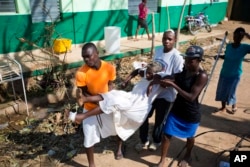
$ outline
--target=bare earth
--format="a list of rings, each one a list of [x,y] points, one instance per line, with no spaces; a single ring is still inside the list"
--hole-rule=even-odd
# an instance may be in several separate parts
[[[223,60],[218,61],[206,91],[201,94],[205,93],[201,108],[202,116],[202,120],[199,128],[197,132],[196,142],[192,155],[192,166],[197,167],[216,167],[221,160],[228,161],[229,150],[234,150],[239,143],[239,150],[250,150],[250,100],[249,88],[250,78],[250,55],[247,55],[243,64],[243,74],[237,92],[238,110],[234,115],[227,113],[214,113],[215,110],[220,107],[220,103],[215,101],[215,93],[219,74]],[[48,147],[44,144],[39,144],[39,142],[47,138],[39,139],[39,135],[44,132],[37,133],[33,141],[37,140],[38,145],[31,145],[35,148],[41,147],[40,152],[36,151],[30,151],[30,147],[26,151],[19,147],[7,148],[2,145],[0,148],[0,166],[15,166],[15,164],[23,164],[20,166],[40,166],[45,167],[49,166],[76,167],[85,167],[88,165],[85,151],[82,145],[82,137],[81,130],[77,130],[77,135],[70,134],[61,136],[60,138],[56,135],[47,142],[56,141]],[[134,147],[139,141],[138,131],[125,142],[125,157],[120,160],[114,160],[115,144],[115,137],[103,139],[101,143],[97,144],[95,148],[95,159],[97,167],[147,167],[152,166],[158,162],[160,158],[160,148],[156,152],[152,152],[146,149],[139,153],[135,151]],[[184,152],[185,140],[177,138],[173,138],[170,147],[168,157],[167,155],[168,162],[167,166],[177,166],[177,163],[181,158]],[[250,33],[250,24],[246,24],[230,21],[219,25],[214,29],[221,29],[229,32],[228,39],[232,41],[232,33],[236,27],[242,26]],[[213,58],[217,53],[219,46],[217,46],[206,50],[205,55],[206,60],[203,66],[210,73],[215,62]],[[51,157],[47,154],[49,150],[61,150],[61,156]],[[121,70],[120,75],[125,76],[133,69],[129,68],[126,70]],[[128,62],[123,60],[121,63],[123,64],[122,68],[132,62],[134,58],[130,58]],[[19,140],[9,137],[7,142],[15,142],[16,145]],[[35,111],[38,116],[47,110],[41,109],[41,111]],[[152,116],[150,122],[151,129],[154,122],[154,116]],[[78,153],[71,152],[73,156],[71,159],[70,150],[76,150]],[[1,138],[2,132],[0,135],[0,143],[4,143],[4,139]],[[11,134],[17,138],[17,132]],[[244,42],[250,43],[250,40],[245,39]],[[18,155],[21,149],[23,156]],[[144,60],[144,56],[140,56],[139,59]],[[25,144],[25,140],[23,140],[20,145]],[[228,106],[228,110],[231,111],[231,106]],[[59,147],[65,148],[65,152]],[[57,146],[57,142],[62,144]],[[27,152],[32,152],[32,156]],[[65,154],[70,158],[65,158]],[[63,159],[63,162],[58,162]],[[26,136],[19,136],[23,138]],[[201,41],[205,43],[207,41]]]

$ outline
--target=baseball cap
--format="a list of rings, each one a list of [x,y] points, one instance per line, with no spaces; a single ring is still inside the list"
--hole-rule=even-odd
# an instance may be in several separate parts
[[[200,46],[192,45],[194,46],[189,46],[186,50],[185,54],[183,54],[181,55],[185,57],[183,58],[200,58],[200,60],[204,61],[203,57],[204,51]]]

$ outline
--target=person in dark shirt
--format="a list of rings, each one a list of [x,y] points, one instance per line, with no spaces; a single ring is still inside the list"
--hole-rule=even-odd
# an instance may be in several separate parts
[[[198,99],[199,95],[209,79],[205,71],[200,68],[200,63],[203,59],[202,60],[203,53],[203,49],[198,46],[191,46],[185,51],[187,52],[183,55],[185,58],[185,65],[183,71],[175,76],[175,80],[174,81],[166,79],[161,81],[160,84],[165,87],[173,87],[178,91],[177,97],[175,101],[168,117],[167,117],[163,131],[164,134],[162,140],[161,157],[160,161],[157,166],[162,167],[165,165],[165,159],[167,155],[171,137],[174,136],[182,138],[187,138],[186,148],[186,152],[184,156],[182,161],[178,162],[180,166],[187,166],[191,161],[191,152],[195,141],[194,136],[198,127],[201,118],[201,114],[199,110],[199,103]]]

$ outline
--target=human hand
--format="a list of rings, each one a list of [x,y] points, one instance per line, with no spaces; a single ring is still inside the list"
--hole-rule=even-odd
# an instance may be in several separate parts
[[[154,74],[154,80],[160,80],[161,79],[161,75],[157,74]]]
[[[83,95],[82,90],[83,89],[78,88],[76,91],[76,97],[78,105],[82,107],[86,101],[86,96]]]
[[[225,55],[217,55],[213,57],[215,61],[216,60],[220,58],[223,59],[225,59]]]
[[[162,79],[160,85],[163,87],[168,87],[173,85],[173,80],[169,79],[164,79],[163,81]]]
[[[250,39],[250,34],[246,32],[245,33],[244,35],[248,38]]]
[[[82,89],[81,88],[77,88],[76,91],[76,98],[78,99],[82,94]]]
[[[127,87],[128,83],[129,82],[124,81],[120,83],[121,88],[123,89]]]
[[[154,84],[160,84],[161,76],[157,74],[154,74],[153,79],[151,82],[152,86]]]
[[[148,85],[146,93],[148,97],[151,92],[152,92],[153,86],[153,82],[152,82]]]

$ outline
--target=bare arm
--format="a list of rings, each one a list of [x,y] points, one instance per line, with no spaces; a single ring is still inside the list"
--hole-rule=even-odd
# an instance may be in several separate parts
[[[101,96],[99,95],[91,95],[88,91],[87,86],[83,86],[85,87],[78,87],[76,91],[76,99],[79,106],[83,107],[85,102],[90,102],[98,104],[98,100],[99,101],[103,100]]]
[[[175,77],[175,74],[171,75],[167,75],[163,77],[160,76],[162,75],[156,74],[155,74],[152,82],[150,83],[153,84],[161,84],[162,82],[160,81],[167,79],[173,81],[174,81]]]
[[[140,73],[139,69],[137,69],[133,71],[128,75],[130,76],[127,76],[125,80],[121,83],[121,85],[124,89],[126,87],[129,81],[137,75],[139,74],[143,77],[144,74],[142,74],[142,70]]]
[[[108,84],[108,91],[109,91],[113,90],[114,86],[113,81],[109,81]]]
[[[186,100],[191,101],[195,100],[198,96],[202,90],[205,86],[208,80],[208,77],[206,73],[200,73],[199,76],[198,76],[196,81],[192,87],[190,92],[187,92],[180,88],[176,83],[172,81],[167,79],[168,80],[163,80],[161,84],[165,86],[171,86],[175,88],[181,96],[185,98]]]
[[[98,115],[102,113],[103,113],[103,112],[99,106],[97,106],[97,107],[87,112],[78,114],[76,112],[74,113],[70,112],[69,115],[69,119],[77,123],[77,124],[81,124],[82,121],[87,118],[91,116]]]
[[[85,119],[91,116],[97,115],[103,113],[103,112],[100,107],[101,106],[97,106],[97,107],[87,112],[86,112],[83,114],[81,115],[84,115],[84,119]]]
[[[248,33],[243,34],[249,39],[250,39],[250,34]]]
[[[162,84],[164,80],[168,80],[174,82],[174,75],[172,76],[164,76],[163,79],[160,75],[156,74],[155,73],[153,81],[150,82],[147,88],[147,94],[148,96],[151,92],[154,84],[159,84],[163,87],[166,87],[165,84]]]

